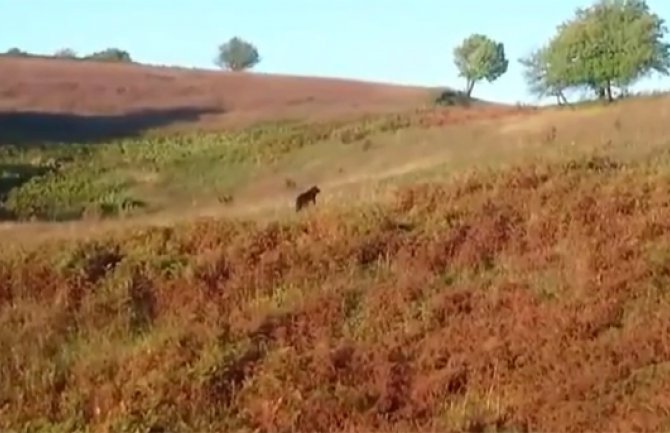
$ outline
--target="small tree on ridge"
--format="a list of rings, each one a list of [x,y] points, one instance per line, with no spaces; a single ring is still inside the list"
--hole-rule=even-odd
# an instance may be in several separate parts
[[[486,36],[481,34],[473,34],[464,40],[459,46],[454,49],[454,61],[459,71],[459,76],[463,77],[467,80],[465,93],[470,96],[475,85],[480,80],[485,79],[490,82],[494,81],[506,72],[508,67],[508,61],[505,55],[504,44],[498,43]]]
[[[108,48],[101,51],[95,52],[86,57],[88,59],[98,61],[114,62],[127,63],[132,63],[132,59],[130,55],[127,51],[117,48]]]
[[[15,57],[26,57],[30,54],[16,47],[12,47],[14,48],[11,48],[5,52],[5,55]]]
[[[238,37],[233,37],[227,42],[219,46],[219,52],[214,62],[220,67],[234,71],[242,71],[254,67],[260,61],[260,57],[257,48],[252,44]]]
[[[54,57],[61,58],[67,58],[72,59],[77,57],[77,55],[75,51],[69,48],[64,48],[59,50],[54,53]]]

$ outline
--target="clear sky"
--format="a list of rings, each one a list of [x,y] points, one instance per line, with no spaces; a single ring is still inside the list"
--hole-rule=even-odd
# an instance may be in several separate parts
[[[254,70],[262,72],[338,77],[416,85],[464,87],[453,65],[453,48],[463,39],[475,31],[504,42],[510,65],[508,73],[492,84],[478,83],[473,96],[505,102],[538,102],[527,93],[517,59],[543,44],[555,31],[557,25],[572,15],[576,7],[590,5],[590,0],[236,0],[0,0],[3,27],[0,36],[0,51],[16,46],[29,52],[50,54],[61,48],[73,48],[79,55],[111,47],[126,49],[136,61],[159,64],[212,68],[218,45],[233,36],[239,36],[252,42],[258,47],[262,60]],[[670,0],[647,0],[653,11],[670,21]],[[637,88],[670,88],[670,80],[656,78],[642,83]]]

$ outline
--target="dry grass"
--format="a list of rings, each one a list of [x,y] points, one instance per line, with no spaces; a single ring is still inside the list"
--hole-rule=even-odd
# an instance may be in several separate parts
[[[74,161],[51,176],[37,176],[13,190],[7,208],[15,218],[26,221],[32,218],[59,220],[77,219],[83,211],[104,209],[103,219],[123,216],[123,223],[140,224],[155,219],[173,221],[207,214],[232,215],[256,213],[259,209],[286,208],[294,199],[295,192],[286,187],[286,179],[292,179],[298,187],[306,188],[315,183],[326,186],[327,196],[407,173],[442,162],[462,146],[443,146],[445,138],[472,141],[470,128],[495,126],[497,122],[530,114],[516,109],[488,108],[467,109],[447,108],[397,114],[345,122],[268,127],[236,134],[198,134],[157,137],[100,144],[92,148],[85,145],[63,145],[39,149],[6,149],[6,167],[30,174],[34,159],[45,151],[57,150],[59,160],[69,155]],[[6,240],[33,241],[39,232],[45,235],[77,232],[77,224],[22,224],[5,224]],[[78,224],[82,232],[88,232],[93,218],[95,230],[111,225],[93,216]],[[482,150],[493,137],[489,134],[476,143]],[[365,137],[375,139],[374,148],[364,149]],[[140,202],[142,207],[126,210],[125,203]]]
[[[298,190],[318,183],[324,190],[318,201],[325,203],[374,201],[391,187],[430,179],[441,181],[474,168],[498,168],[529,161],[556,161],[599,150],[616,157],[631,160],[654,154],[668,145],[664,125],[668,122],[667,98],[655,98],[626,101],[609,107],[593,107],[585,110],[555,109],[521,112],[511,109],[443,109],[421,114],[424,124],[393,132],[375,133],[367,138],[373,145],[366,150],[361,142],[344,144],[336,140],[326,140],[291,152],[276,164],[260,167],[241,187],[234,191],[234,204],[228,205],[220,204],[216,197],[200,200],[195,205],[173,201],[172,205],[160,213],[109,221],[58,223],[6,223],[1,226],[5,242],[32,244],[48,238],[93,237],[109,230],[120,230],[149,224],[166,225],[201,217],[238,217],[270,219],[291,212],[295,191],[286,187],[286,178],[296,182]],[[556,132],[552,140],[546,139],[553,126]],[[152,191],[153,196],[166,195],[162,190]],[[157,175],[152,172],[143,175],[150,180]],[[133,177],[142,175],[138,170]]]
[[[2,397],[1,428],[41,430],[85,428],[100,432],[147,428],[187,431],[250,430],[269,431],[480,431],[487,429],[514,431],[662,431],[668,427],[670,333],[666,294],[670,209],[670,179],[648,161],[625,164],[596,156],[555,164],[517,167],[506,171],[465,177],[446,184],[419,184],[400,190],[392,202],[342,211],[313,210],[295,222],[277,220],[266,224],[214,221],[137,232],[81,244],[68,242],[0,261],[0,342],[3,346],[0,388]]]

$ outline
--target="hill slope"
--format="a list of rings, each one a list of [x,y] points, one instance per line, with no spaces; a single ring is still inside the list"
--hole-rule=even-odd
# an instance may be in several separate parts
[[[435,90],[346,80],[240,73],[230,73],[52,59],[20,59],[0,58],[0,219],[73,220],[89,215],[117,216],[130,208],[133,213],[172,214],[176,211],[201,214],[202,207],[223,207],[220,200],[234,196],[233,207],[257,207],[263,201],[284,205],[297,191],[316,182],[325,186],[324,199],[341,186],[366,183],[425,165],[419,160],[440,150],[434,146],[419,151],[387,146],[401,140],[401,130],[419,132],[426,127],[468,123],[477,118],[492,118],[519,112],[516,108],[477,103],[477,109],[461,108],[416,110],[435,97]],[[219,129],[261,121],[276,121],[282,119],[299,119],[298,124],[265,125],[251,131],[225,132]],[[167,129],[179,134],[150,135],[146,132]]]
[[[66,239],[12,250],[9,241],[39,238],[34,222],[8,224],[0,235],[0,347],[0,389],[0,429],[23,431],[425,431],[667,431],[670,424],[670,295],[670,155],[667,144],[667,97],[571,110],[439,109],[339,122],[269,125],[240,132],[189,133],[69,143],[47,146],[0,145],[0,197],[13,217],[46,219],[44,237]],[[242,120],[311,108],[317,116],[353,113],[363,105],[384,111],[421,98],[419,89],[391,97],[374,85],[347,83],[362,90],[348,99],[332,89],[302,93],[315,98],[299,109],[289,99],[319,80],[170,71],[114,65],[67,64],[48,62],[28,73],[5,68],[5,109],[53,110],[50,134],[85,112],[96,116],[91,128],[118,132],[139,108],[155,110],[138,125],[160,126],[161,112],[195,119],[198,127],[238,124]],[[314,182],[323,187],[316,206],[296,215],[289,200]],[[184,106],[215,101],[216,87],[229,89],[221,103],[233,113],[201,117]],[[203,215],[202,202],[217,201],[218,194],[230,194],[235,203],[211,209],[220,220],[174,223]],[[262,91],[238,94],[237,79],[258,84]],[[91,219],[60,226],[50,221],[82,217]],[[145,228],[151,218],[164,218],[166,227]],[[77,238],[89,228],[91,240]],[[94,232],[109,223],[109,233]]]
[[[662,167],[641,163],[625,165],[606,159],[577,159],[558,164],[524,167],[492,176],[476,176],[453,184],[429,184],[403,189],[391,204],[341,213],[319,210],[296,222],[276,221],[268,225],[222,221],[138,232],[108,240],[76,244],[71,241],[32,254],[0,258],[0,346],[12,349],[0,351],[0,428],[12,431],[370,431],[667,431],[670,382],[670,314],[667,288],[670,199],[666,157]]]
[[[251,73],[236,73],[52,59],[0,58],[0,111],[25,111],[76,115],[119,116],[146,110],[171,112],[175,109],[188,110],[188,119],[182,119],[175,115],[173,121],[185,120],[198,120],[198,127],[217,127],[243,124],[254,121],[282,118],[327,118],[371,112],[384,112],[401,110],[430,102],[435,91],[427,88],[402,86],[337,79],[287,76]]]

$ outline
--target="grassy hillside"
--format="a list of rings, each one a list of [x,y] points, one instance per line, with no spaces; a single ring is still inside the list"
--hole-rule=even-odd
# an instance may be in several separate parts
[[[471,117],[487,118],[487,111],[469,113],[461,108],[442,111],[370,116],[363,120],[320,123],[283,123],[257,127],[239,132],[183,132],[173,135],[155,135],[137,139],[129,138],[93,145],[75,143],[53,144],[45,146],[5,146],[0,149],[0,162],[5,173],[5,213],[14,219],[23,220],[34,219],[57,221],[92,216],[104,217],[171,209],[200,202],[215,202],[225,196],[245,200],[245,194],[236,197],[238,190],[266,170],[279,171],[283,163],[286,179],[275,179],[280,186],[305,170],[299,163],[299,154],[319,145],[359,154],[359,158],[375,160],[375,152],[367,152],[373,147],[372,138],[382,139],[407,130],[433,129]],[[515,115],[516,110],[497,110],[490,115]],[[315,182],[323,179],[305,177],[305,181]],[[341,164],[338,169],[351,168]]]
[[[67,241],[0,261],[0,333],[1,351],[1,428],[34,431],[89,429],[93,431],[216,431],[233,429],[247,431],[398,431],[539,431],[627,430],[662,431],[668,428],[667,406],[670,321],[667,292],[670,191],[667,151],[650,160],[625,163],[602,157],[569,159],[562,163],[521,166],[502,172],[473,175],[444,183],[426,183],[404,188],[389,203],[338,210],[319,209],[296,221],[278,220],[266,224],[220,220],[144,230],[82,243]]]
[[[391,113],[265,124],[227,132],[198,123],[171,131],[99,137],[80,135],[74,140],[15,135],[0,147],[0,191],[5,219],[0,237],[0,429],[14,431],[514,431],[666,431],[669,427],[670,300],[667,294],[670,251],[670,157],[666,125],[670,116],[666,97],[658,97],[571,109],[524,110],[501,107],[405,109]],[[323,190],[316,207],[297,215],[291,207],[296,193],[314,183]],[[48,136],[59,132],[58,118]]]
[[[0,146],[0,198],[4,215],[4,239],[31,241],[41,236],[74,235],[119,225],[118,218],[124,218],[124,225],[149,222],[162,224],[199,216],[235,216],[271,217],[292,211],[294,195],[316,183],[322,187],[321,204],[336,203],[344,198],[365,200],[384,195],[388,187],[431,176],[440,177],[471,168],[496,167],[531,157],[545,159],[605,146],[612,152],[626,156],[644,154],[664,145],[665,99],[659,97],[629,101],[609,107],[597,105],[576,110],[536,110],[496,107],[423,109],[391,114],[379,114],[360,119],[314,122],[288,122],[270,123],[235,132],[184,130],[169,134],[165,132],[92,144],[80,143]],[[11,221],[38,221],[31,224],[16,224]]]

